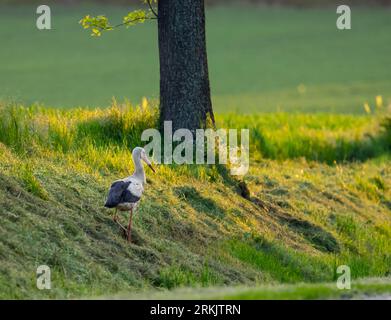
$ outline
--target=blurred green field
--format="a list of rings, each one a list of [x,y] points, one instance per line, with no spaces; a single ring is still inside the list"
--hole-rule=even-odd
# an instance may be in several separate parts
[[[383,8],[352,8],[352,31],[338,31],[335,26],[336,18],[335,8],[313,9],[300,9],[272,7],[227,6],[209,8],[207,15],[207,29],[209,60],[214,107],[217,112],[235,111],[244,113],[278,111],[364,113],[363,104],[367,101],[372,107],[376,95],[382,95],[386,104],[390,104],[391,92],[391,10]],[[113,95],[120,100],[128,99],[136,103],[144,96],[158,99],[158,66],[157,29],[154,22],[130,29],[119,30],[106,34],[100,39],[90,38],[88,32],[81,29],[77,22],[85,14],[106,14],[116,22],[129,8],[109,6],[64,7],[52,5],[53,31],[38,31],[35,27],[35,6],[14,7],[0,6],[0,100],[14,100],[29,104],[39,102],[55,107],[86,106],[108,106]]]

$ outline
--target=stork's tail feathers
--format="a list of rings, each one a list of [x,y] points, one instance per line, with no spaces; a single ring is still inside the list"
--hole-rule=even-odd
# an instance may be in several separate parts
[[[108,199],[105,204],[104,207],[109,208],[111,209],[116,207],[118,205],[112,201],[109,200],[111,199]]]

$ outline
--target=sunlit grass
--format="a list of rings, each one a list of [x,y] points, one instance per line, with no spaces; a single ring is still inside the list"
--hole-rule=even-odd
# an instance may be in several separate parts
[[[220,286],[228,284],[260,285],[264,284],[335,281],[337,265],[347,264],[351,267],[353,279],[371,276],[384,277],[391,271],[391,223],[389,213],[391,201],[391,178],[389,151],[389,121],[385,112],[362,116],[288,114],[235,116],[227,114],[218,115],[218,127],[249,128],[251,137],[251,164],[249,173],[243,177],[231,177],[223,165],[182,166],[176,165],[159,165],[155,176],[147,170],[148,182],[145,194],[134,220],[134,244],[129,247],[103,205],[107,190],[113,180],[129,175],[132,171],[131,149],[141,144],[140,135],[145,128],[157,127],[158,110],[154,103],[145,100],[139,105],[114,102],[108,109],[82,109],[58,110],[40,106],[2,105],[0,109],[0,213],[2,217],[0,248],[0,290],[2,297],[22,298],[31,297],[81,297],[101,295],[114,295],[118,292],[183,287]],[[36,290],[33,275],[38,264],[48,264],[52,269],[54,289],[47,293]],[[240,196],[239,181],[244,181],[250,190],[248,200]],[[314,292],[303,295],[307,297],[317,296]],[[124,215],[121,219],[124,224],[128,218]]]

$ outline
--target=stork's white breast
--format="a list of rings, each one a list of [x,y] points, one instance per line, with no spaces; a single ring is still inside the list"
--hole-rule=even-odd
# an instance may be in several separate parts
[[[135,196],[142,198],[141,197],[144,190],[143,185],[140,181],[139,181],[133,178],[129,178],[131,179],[127,180],[131,182],[127,189]]]

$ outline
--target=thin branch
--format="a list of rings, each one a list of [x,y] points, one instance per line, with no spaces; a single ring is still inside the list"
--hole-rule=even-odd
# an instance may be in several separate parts
[[[122,26],[127,25],[131,23],[136,22],[142,20],[157,20],[157,17],[146,17],[142,18],[138,18],[130,21],[125,22],[127,23],[122,23],[114,26],[111,28],[117,28]]]
[[[150,9],[155,16],[157,18],[158,18],[158,14],[153,7],[151,3],[151,0],[147,0],[146,2],[147,2]]]

